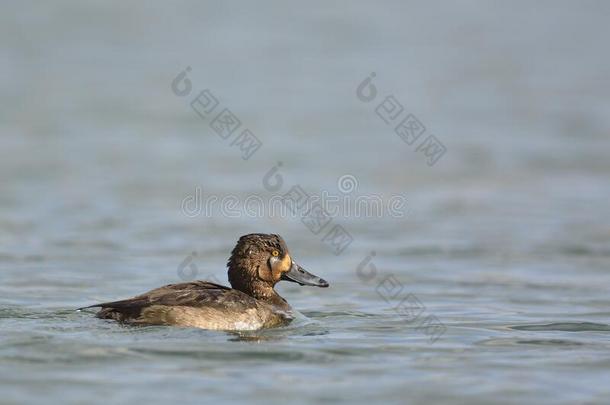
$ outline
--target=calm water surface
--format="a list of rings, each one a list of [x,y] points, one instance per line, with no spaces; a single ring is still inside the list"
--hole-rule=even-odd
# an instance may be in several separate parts
[[[248,400],[263,403],[371,403],[607,403],[610,392],[610,159],[610,120],[607,6],[555,2],[520,6],[471,2],[434,9],[421,5],[353,3],[349,9],[321,3],[298,9],[279,3],[257,6],[247,3],[236,9],[192,3],[141,10],[121,3],[85,5],[62,3],[29,7],[17,2],[0,15],[2,109],[0,116],[0,403],[193,403]],[[251,232],[282,233],[296,259],[307,269],[332,283],[328,290],[281,283],[278,290],[303,315],[289,327],[258,332],[230,333],[160,327],[127,327],[94,318],[92,312],[74,309],[101,300],[121,299],[189,277],[226,281],[225,262],[238,236]],[[181,201],[201,187],[203,195],[271,198],[261,179],[281,160],[282,194],[298,184],[310,193],[340,194],[336,179],[347,173],[358,179],[353,195],[405,196],[407,202],[404,217],[359,218],[352,215],[333,218],[353,235],[353,243],[339,256],[296,218],[182,214]],[[190,109],[190,98],[173,95],[169,83],[188,65],[194,93],[209,88],[264,144],[247,162]],[[374,112],[379,100],[391,93],[448,148],[438,164],[429,167],[424,156],[399,138]],[[379,99],[367,105],[355,97],[356,86],[373,71]],[[190,273],[178,271],[193,251]],[[404,311],[407,296],[422,306]],[[423,319],[442,323],[440,328],[423,327]]]

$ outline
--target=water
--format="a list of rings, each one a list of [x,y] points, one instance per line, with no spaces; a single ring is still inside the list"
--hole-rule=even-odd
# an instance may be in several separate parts
[[[610,235],[609,138],[610,122],[607,4],[556,2],[514,5],[477,2],[431,6],[398,2],[382,5],[350,2],[350,7],[320,3],[299,7],[277,3],[231,6],[191,3],[142,9],[120,3],[29,5],[13,3],[0,16],[2,108],[0,112],[0,384],[3,403],[212,402],[248,399],[258,402],[511,403],[607,403],[610,374]],[[290,327],[242,334],[159,327],[128,328],[73,309],[95,302],[128,297],[181,278],[191,275],[225,281],[225,261],[238,236],[250,232],[282,233],[298,262],[331,283],[329,290],[280,284],[279,291],[303,316]],[[353,242],[339,255],[296,218],[244,215],[184,215],[180,204],[200,186],[204,197],[234,195],[241,201],[253,194],[265,199],[299,185],[310,194],[339,194],[337,179],[346,174],[356,177],[357,188],[351,195],[405,196],[405,217],[359,218],[353,215],[332,218],[353,236]],[[264,145],[247,161],[236,146],[218,137],[188,106],[193,96],[207,87]],[[448,148],[432,168],[415,145],[407,145],[375,113],[375,106],[390,93]],[[189,65],[192,95],[180,98],[171,92],[171,81]],[[373,71],[378,100],[366,104],[356,97],[356,87]],[[262,179],[281,160],[281,191],[269,192]]]

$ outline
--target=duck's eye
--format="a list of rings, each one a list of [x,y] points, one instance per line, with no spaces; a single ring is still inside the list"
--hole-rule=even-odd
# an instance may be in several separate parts
[[[275,249],[272,253],[272,256],[277,257],[279,254],[280,253],[276,250]]]

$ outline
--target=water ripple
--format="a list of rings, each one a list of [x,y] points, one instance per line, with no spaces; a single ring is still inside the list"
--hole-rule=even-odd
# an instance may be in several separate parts
[[[525,331],[555,331],[574,332],[597,331],[610,331],[610,325],[588,322],[563,322],[559,323],[539,324],[529,324],[510,326],[510,329]]]

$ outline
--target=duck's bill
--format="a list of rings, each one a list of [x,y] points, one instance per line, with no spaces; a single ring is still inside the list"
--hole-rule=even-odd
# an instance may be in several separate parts
[[[327,287],[329,286],[328,282],[321,278],[303,269],[303,268],[293,261],[291,267],[289,271],[282,274],[282,279],[288,281],[295,282],[301,285],[315,286],[322,287]]]

